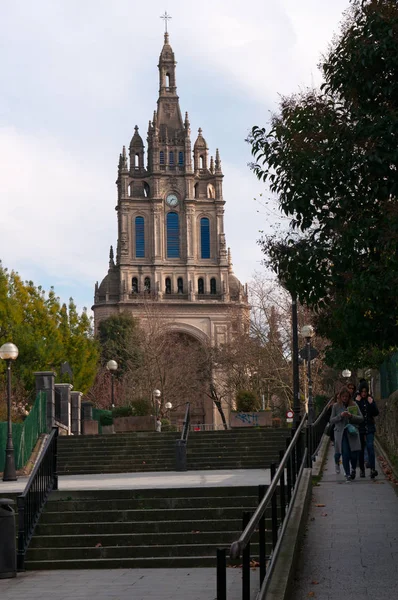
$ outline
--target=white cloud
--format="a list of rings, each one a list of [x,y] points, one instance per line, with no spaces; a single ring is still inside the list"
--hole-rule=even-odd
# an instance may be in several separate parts
[[[0,173],[2,216],[0,223],[1,257],[8,267],[20,270],[22,275],[46,286],[59,284],[68,296],[68,285],[80,304],[91,304],[94,280],[100,280],[106,273],[109,244],[115,244],[117,236],[115,179],[118,154],[123,143],[128,144],[135,122],[140,125],[143,137],[157,99],[157,61],[162,42],[162,26],[159,16],[165,11],[164,1],[115,0],[111,2],[95,0],[37,0],[33,3],[16,0],[3,7],[0,25],[0,68],[2,72],[2,93],[0,97]],[[240,0],[202,0],[199,5],[180,0],[168,0],[167,7],[173,18],[170,25],[171,39],[178,63],[177,80],[182,109],[190,111],[193,133],[201,123],[212,153],[217,145],[220,149],[225,173],[226,235],[232,250],[235,272],[244,282],[259,265],[262,255],[256,242],[260,230],[268,227],[269,214],[260,214],[254,200],[264,189],[245,165],[251,158],[243,137],[253,124],[265,125],[279,94],[294,93],[298,88],[319,81],[317,66],[321,54],[327,47],[350,0],[254,0],[244,3]]]

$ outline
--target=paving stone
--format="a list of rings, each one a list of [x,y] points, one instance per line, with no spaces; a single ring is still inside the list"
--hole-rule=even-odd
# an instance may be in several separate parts
[[[308,525],[301,552],[291,600],[307,600],[314,591],[316,600],[339,600],[343,598],[350,600],[385,600],[395,597],[398,586],[398,546],[397,529],[398,499],[394,489],[385,479],[379,467],[378,484],[368,478],[364,480],[358,479],[348,484],[343,483],[342,476],[337,476],[334,472],[333,449],[330,447],[323,477],[319,486],[314,487],[313,496]],[[321,517],[319,511],[327,513],[327,517]],[[310,583],[315,580],[320,582],[315,586]],[[326,504],[319,509],[315,504]]]

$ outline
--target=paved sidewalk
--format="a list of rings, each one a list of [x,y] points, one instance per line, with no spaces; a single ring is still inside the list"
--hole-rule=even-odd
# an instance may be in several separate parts
[[[343,474],[336,476],[333,457],[333,448],[330,446],[326,465],[320,485],[313,488],[313,499],[309,517],[307,532],[302,548],[293,589],[292,600],[307,600],[311,598],[318,600],[339,600],[343,598],[350,600],[390,600],[397,596],[398,582],[398,498],[394,486],[386,480],[378,465],[379,476],[375,480],[358,478],[359,470],[355,481],[346,484]]]
[[[0,600],[161,600],[216,600],[216,569],[204,568],[202,569],[146,569],[41,571],[21,573],[16,579],[0,580]],[[228,569],[228,600],[241,600],[241,569]],[[257,595],[253,591],[252,600]]]
[[[270,469],[232,469],[228,470],[215,470],[176,472],[160,472],[78,475],[59,476],[59,491],[119,489],[189,488],[194,487],[218,487],[241,486],[255,486],[261,484],[269,485],[270,479]],[[4,497],[8,493],[19,493],[23,491],[29,478],[21,478],[16,482],[0,482],[0,497]]]

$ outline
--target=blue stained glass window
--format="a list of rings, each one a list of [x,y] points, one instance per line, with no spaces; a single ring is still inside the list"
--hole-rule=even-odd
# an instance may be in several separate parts
[[[184,155],[182,151],[179,152],[179,157],[178,162],[180,166],[183,166],[184,164]]]
[[[144,217],[138,216],[135,220],[135,238],[136,254],[136,258],[145,258],[145,240],[144,221]]]
[[[164,163],[164,151],[160,151],[160,164],[163,165]]]
[[[169,154],[169,163],[170,165],[174,165],[174,152],[171,151]]]
[[[167,215],[167,258],[179,258],[180,254],[179,241],[179,218],[177,213],[173,212],[169,212]]]
[[[200,222],[201,246],[201,258],[206,259],[210,258],[210,224],[208,218],[202,218]]]

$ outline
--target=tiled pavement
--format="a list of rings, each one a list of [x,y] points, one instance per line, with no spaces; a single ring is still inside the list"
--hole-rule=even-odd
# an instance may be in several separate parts
[[[344,600],[391,600],[398,596],[398,498],[394,486],[387,481],[378,466],[379,477],[372,481],[368,476],[368,469],[366,479],[357,479],[350,483],[345,483],[343,474],[337,476],[334,471],[333,448],[330,447],[324,474],[319,486],[313,487],[313,497],[306,536],[302,547],[291,600]]]
[[[216,600],[216,569],[202,568],[204,569],[145,569],[45,571],[20,573],[16,579],[0,580],[0,600],[160,600]],[[241,600],[241,569],[228,569],[228,600]]]

